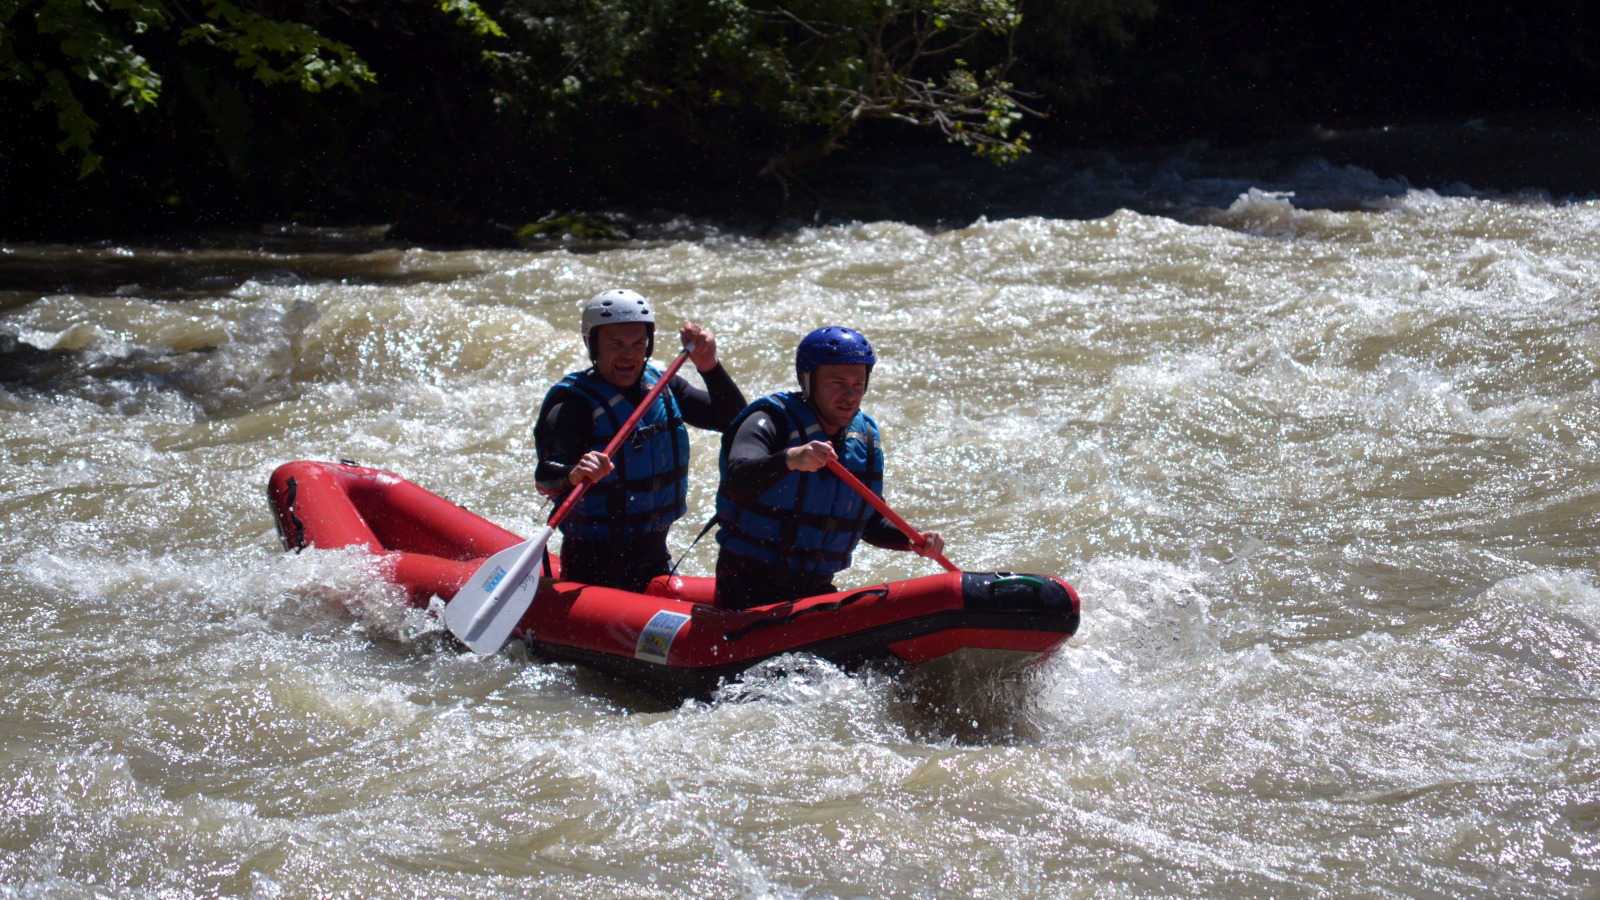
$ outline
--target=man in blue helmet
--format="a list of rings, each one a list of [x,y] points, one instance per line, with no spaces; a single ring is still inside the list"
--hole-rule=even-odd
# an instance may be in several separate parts
[[[669,573],[670,557],[665,538],[672,523],[686,513],[689,443],[685,424],[721,432],[746,404],[745,397],[717,359],[715,335],[690,321],[679,332],[706,387],[701,391],[676,374],[612,459],[602,451],[662,373],[647,362],[652,353],[656,318],[651,302],[633,290],[611,289],[589,299],[582,313],[582,333],[593,367],[566,375],[545,397],[535,428],[537,488],[548,497],[562,497],[585,478],[594,483],[560,526],[562,579],[643,593],[651,578]]]
[[[859,540],[887,549],[912,550],[930,558],[942,554],[943,540],[936,532],[925,533],[923,547],[917,547],[845,483],[826,469],[827,460],[836,459],[881,497],[884,459],[876,423],[859,409],[876,359],[865,337],[846,327],[825,327],[806,335],[796,351],[796,371],[801,391],[770,394],[744,409],[724,434],[720,459],[722,476],[717,498],[719,556],[716,570],[718,607],[740,609],[832,592],[834,574],[848,567]]]

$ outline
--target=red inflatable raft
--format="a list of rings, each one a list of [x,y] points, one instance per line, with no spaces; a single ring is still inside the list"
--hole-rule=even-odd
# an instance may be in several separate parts
[[[846,666],[890,656],[918,665],[966,647],[1016,651],[1033,656],[1053,651],[1075,633],[1079,619],[1079,599],[1069,585],[1053,577],[999,573],[945,573],[738,611],[713,608],[714,578],[658,576],[645,595],[561,580],[559,558],[550,556],[554,578],[547,578],[514,633],[542,657],[592,666],[652,692],[676,695],[701,694],[766,658],[789,652],[809,653]],[[522,541],[518,536],[395,475],[354,465],[299,461],[281,465],[270,479],[268,494],[286,550],[363,546],[382,557],[387,578],[408,590],[411,603],[425,608],[434,595],[449,600],[488,556]]]

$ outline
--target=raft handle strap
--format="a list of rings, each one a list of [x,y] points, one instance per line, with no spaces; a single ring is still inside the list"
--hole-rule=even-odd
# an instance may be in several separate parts
[[[295,543],[294,552],[298,554],[308,545],[305,536],[305,526],[295,512],[295,506],[298,485],[295,477],[291,476],[286,479],[286,488],[285,509],[295,529]]]
[[[997,573],[997,577],[991,583],[994,588],[1020,584],[1032,586],[1036,592],[1042,591],[1045,585],[1044,580],[1038,576],[1032,575],[1020,575],[1005,573]]]
[[[851,604],[865,597],[873,596],[886,599],[889,593],[888,584],[881,587],[861,590],[835,601],[813,605],[785,616],[760,620],[724,634],[724,641],[736,641],[757,629],[766,627],[788,625],[800,617],[815,612],[835,611]]]
[[[701,539],[716,525],[719,520],[718,514],[713,514],[706,524],[687,548],[682,552],[674,563],[669,572],[669,577],[674,577],[681,562]]]

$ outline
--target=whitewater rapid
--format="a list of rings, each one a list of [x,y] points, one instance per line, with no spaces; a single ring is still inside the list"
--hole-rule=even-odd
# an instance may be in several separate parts
[[[700,224],[615,245],[453,253],[385,247],[366,232],[212,247],[0,245],[0,426],[0,897],[431,896],[830,898],[1569,896],[1593,891],[1600,812],[1600,541],[1600,202],[1415,189],[1359,170],[1306,165],[1270,183],[1164,171],[1126,175],[1113,189],[1177,199],[1097,218],[994,217],[945,231],[880,220],[749,238]],[[549,384],[582,364],[577,304],[612,285],[644,291],[671,325],[690,318],[716,331],[725,363],[750,397],[789,387],[798,337],[825,323],[861,329],[880,354],[866,406],[885,432],[888,499],[911,522],[943,532],[951,560],[967,569],[1053,572],[1073,582],[1085,604],[1079,636],[1020,682],[965,670],[903,676],[798,659],[751,673],[710,702],[665,707],[594,674],[510,650],[488,660],[455,651],[429,613],[405,609],[355,550],[283,553],[263,496],[268,473],[284,460],[348,458],[396,472],[523,534],[540,524],[530,420]],[[713,506],[716,435],[695,432],[689,515],[671,534],[680,553]],[[928,561],[868,548],[842,585],[929,574]],[[684,572],[708,574],[715,556],[708,540],[686,558]],[[1063,195],[1092,183],[1079,170],[1053,177]]]

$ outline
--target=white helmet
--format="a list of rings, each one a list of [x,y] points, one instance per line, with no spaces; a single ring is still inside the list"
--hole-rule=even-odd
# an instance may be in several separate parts
[[[646,324],[649,337],[646,353],[648,357],[653,351],[653,339],[656,323],[655,314],[649,301],[641,294],[631,289],[614,289],[603,290],[588,301],[582,310],[581,323],[582,336],[592,360],[596,355],[596,345],[594,341],[594,329],[603,325],[640,322]]]

